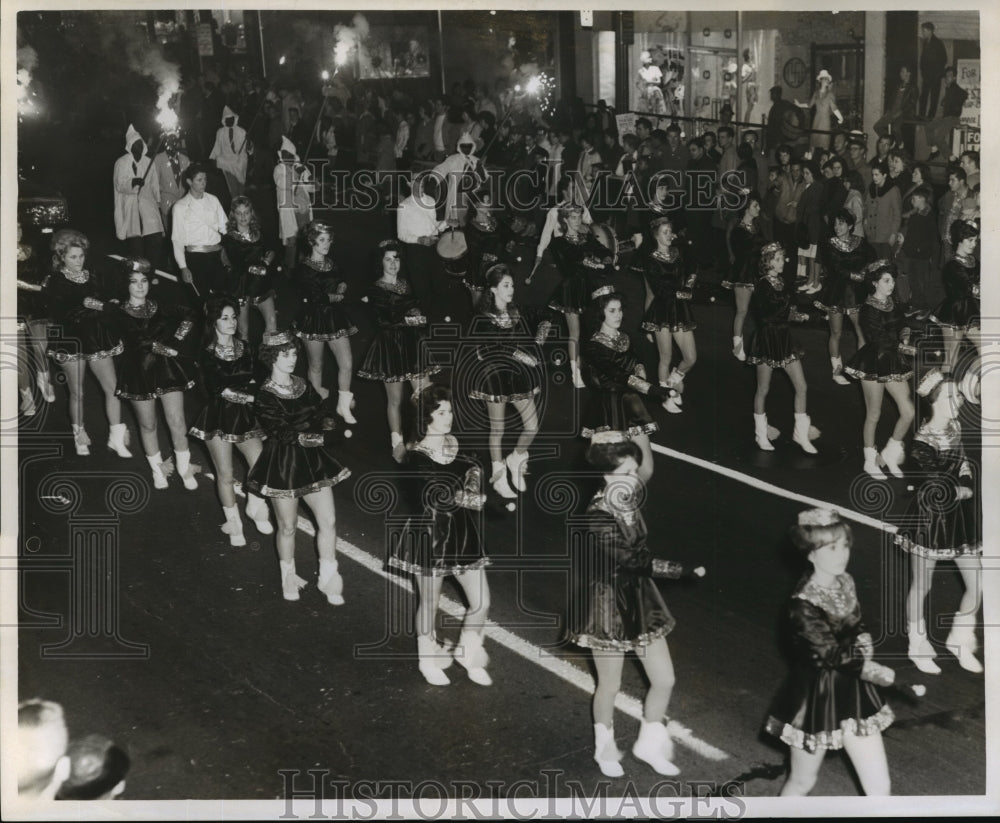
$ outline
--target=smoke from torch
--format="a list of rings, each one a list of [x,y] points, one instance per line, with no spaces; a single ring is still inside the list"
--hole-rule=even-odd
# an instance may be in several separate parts
[[[32,81],[32,72],[37,67],[38,61],[37,52],[29,45],[25,45],[17,49],[17,71],[16,75],[17,83],[17,100],[19,116],[32,114],[36,111],[33,99],[34,94],[30,88]]]
[[[363,41],[367,39],[370,33],[370,27],[366,18],[361,13],[355,13],[349,26],[339,24],[335,26],[335,32],[336,44],[334,48],[334,61],[337,68],[347,64],[352,49],[364,50]]]

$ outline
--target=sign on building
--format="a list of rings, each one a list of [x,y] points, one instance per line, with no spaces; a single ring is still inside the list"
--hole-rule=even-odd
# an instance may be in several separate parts
[[[198,23],[196,27],[198,52],[199,56],[214,56],[213,32],[211,23]]]
[[[963,126],[971,126],[980,127],[981,93],[981,78],[980,61],[976,59],[960,59],[956,61],[957,84],[969,93],[961,112],[960,121]]]

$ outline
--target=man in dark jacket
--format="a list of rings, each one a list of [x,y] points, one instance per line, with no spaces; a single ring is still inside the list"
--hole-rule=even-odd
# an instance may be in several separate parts
[[[942,146],[950,151],[952,131],[960,126],[960,119],[963,107],[968,96],[968,92],[956,83],[956,73],[954,67],[949,66],[945,70],[945,88],[941,103],[941,117],[928,124],[925,128],[925,134],[927,143],[930,148],[930,159],[936,158]]]
[[[772,105],[768,113],[766,127],[767,151],[771,156],[777,147],[782,143],[795,144],[802,136],[803,123],[802,115],[797,106],[793,103],[783,99],[783,92],[781,86],[775,86],[770,89]]]
[[[945,48],[941,40],[936,37],[934,24],[930,22],[924,22],[921,26],[920,34],[923,44],[920,60],[920,69],[922,84],[918,113],[931,119],[936,115],[941,81],[944,76],[947,62],[947,56]]]

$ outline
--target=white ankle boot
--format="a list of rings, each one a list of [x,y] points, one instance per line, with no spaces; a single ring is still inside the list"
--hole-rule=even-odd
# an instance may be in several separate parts
[[[175,451],[176,469],[183,482],[184,486],[188,490],[197,490],[197,481],[195,476],[195,472],[192,468],[190,462],[190,451]]]
[[[55,401],[55,393],[51,383],[49,371],[38,370],[36,373],[38,388],[46,402],[51,403]]]
[[[82,425],[73,425],[72,428],[74,436],[74,443],[77,456],[86,456],[90,454],[89,446],[91,441]]]
[[[582,377],[580,365],[580,361],[578,359],[570,361],[572,380],[575,389],[582,389],[586,387],[586,384]]]
[[[228,535],[231,547],[241,547],[246,545],[246,541],[243,532],[243,526],[238,509],[235,505],[231,507],[222,507],[226,518],[226,522],[221,528],[222,532]]]
[[[842,359],[839,355],[835,357],[831,357],[832,373],[832,377],[833,381],[840,385],[850,385],[850,381],[843,373],[843,368]]]
[[[108,448],[116,452],[120,457],[129,458],[133,456],[127,447],[130,438],[127,426],[123,423],[110,425],[109,436],[107,444]]]
[[[306,581],[296,574],[296,569],[294,560],[292,561],[280,561],[279,564],[281,575],[283,596],[285,600],[292,601],[298,601],[300,598],[299,590],[306,585]]]
[[[336,413],[342,417],[347,424],[356,424],[357,420],[353,415],[351,410],[354,396],[352,392],[348,391],[338,391],[338,402],[336,408]]]
[[[261,534],[268,535],[273,534],[273,527],[269,519],[269,511],[266,503],[262,498],[248,491],[247,496],[246,513],[247,517],[253,521],[256,528]]]
[[[680,372],[678,368],[674,368],[668,377],[666,383],[667,388],[671,389],[675,392],[673,398],[677,406],[683,406],[683,401],[682,394],[684,389],[683,382],[685,378],[685,374]]]
[[[492,467],[491,484],[493,488],[500,497],[507,499],[516,499],[517,495],[511,488],[508,482],[507,473],[507,464],[502,461],[492,461]]]
[[[521,452],[514,450],[504,461],[509,470],[513,486],[518,491],[523,493],[526,489],[525,476],[528,457],[528,452]]]
[[[165,489],[168,487],[167,476],[163,468],[163,463],[160,451],[152,455],[147,455],[146,458],[151,468],[153,479],[155,489]]]
[[[620,762],[622,754],[615,744],[613,726],[609,727],[602,724],[594,724],[594,733],[595,747],[594,758],[603,774],[608,777],[621,777],[625,774]]]
[[[975,633],[975,617],[956,612],[953,626],[946,640],[946,646],[949,652],[956,656],[961,667],[970,672],[979,674],[983,672],[983,664],[974,656],[978,648],[978,643]]]
[[[771,429],[768,425],[766,414],[760,414],[754,413],[755,435],[756,444],[761,449],[765,451],[775,451],[771,441],[772,438],[770,433]],[[775,438],[777,435],[777,430],[775,430]]]
[[[647,722],[643,720],[639,736],[632,750],[634,756],[650,765],[658,774],[669,776],[680,774],[680,769],[670,761],[673,756],[673,743],[664,724],[657,722]]]
[[[483,647],[482,637],[477,631],[469,629],[463,629],[460,636],[460,652],[455,655],[456,661],[466,670],[470,680],[482,686],[491,686],[493,681],[486,670],[490,658]]]
[[[402,435],[397,432],[391,432],[390,439],[393,459],[398,463],[402,463],[406,456],[406,447]]]
[[[743,340],[743,336],[733,336],[733,355],[741,362],[746,361],[746,355],[744,349]]]
[[[345,601],[343,595],[343,580],[338,571],[338,562],[334,560],[328,560],[320,559],[319,566],[318,588],[324,594],[331,605],[343,605]]]
[[[877,450],[873,447],[864,447],[864,461],[863,470],[873,478],[879,480],[884,480],[888,477],[883,473],[879,467],[879,455]]]
[[[452,657],[438,645],[433,635],[417,635],[418,663],[419,670],[429,684],[439,686],[449,685],[450,680],[443,670],[452,664]]]
[[[20,390],[21,399],[20,408],[20,413],[28,417],[36,415],[36,408],[32,390],[29,388],[25,388]]]
[[[890,438],[881,453],[881,457],[886,467],[894,477],[901,478],[905,476],[899,465],[904,459],[904,453],[903,442]]]
[[[817,449],[812,445],[810,435],[812,429],[809,416],[804,413],[795,413],[795,423],[793,435],[793,439],[807,454],[817,454]]]
[[[936,654],[926,634],[926,625],[924,620],[910,621],[908,625],[908,657],[915,665],[918,670],[927,674],[938,674],[942,671],[934,661]]]

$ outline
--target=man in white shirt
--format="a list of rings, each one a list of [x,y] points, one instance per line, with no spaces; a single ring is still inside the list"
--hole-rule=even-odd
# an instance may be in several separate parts
[[[403,246],[404,261],[415,296],[425,302],[433,293],[432,275],[436,262],[436,252],[435,247],[439,234],[447,228],[447,222],[437,220],[435,197],[439,194],[437,180],[432,176],[418,175],[413,178],[412,194],[401,202],[397,214],[397,238]]]
[[[191,164],[185,172],[184,177],[190,191],[174,205],[172,239],[174,254],[183,282],[191,285],[200,301],[204,302],[212,294],[227,293],[227,285],[221,255],[221,237],[227,230],[227,217],[218,199],[206,191],[208,177],[206,168],[200,164]]]

